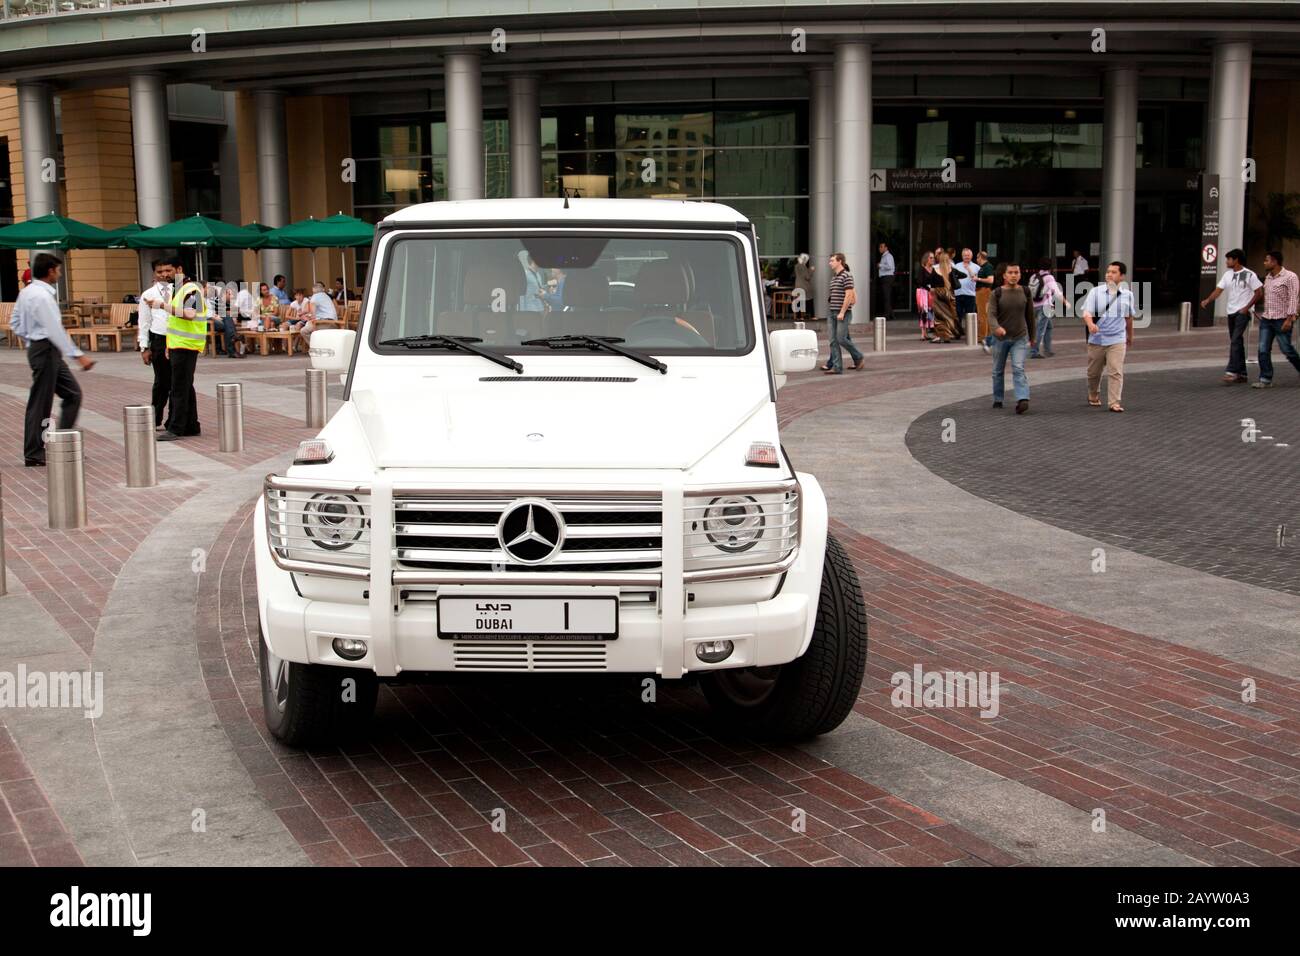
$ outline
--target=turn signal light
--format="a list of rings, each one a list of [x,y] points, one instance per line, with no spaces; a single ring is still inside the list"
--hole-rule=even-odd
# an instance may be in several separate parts
[[[752,442],[747,454],[745,462],[746,466],[769,467],[779,467],[779,460],[777,447],[772,442]]]
[[[314,439],[301,442],[295,455],[294,464],[299,465],[320,464],[329,462],[334,458],[334,454],[328,442],[322,439]]]

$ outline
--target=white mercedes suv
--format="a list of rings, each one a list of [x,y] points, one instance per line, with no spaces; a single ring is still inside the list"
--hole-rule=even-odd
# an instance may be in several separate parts
[[[726,205],[662,200],[532,199],[434,203],[408,207],[378,225],[359,329],[316,331],[310,345],[313,366],[344,375],[344,401],[315,440],[303,442],[285,475],[268,475],[256,515],[256,561],[265,717],[273,735],[294,746],[356,732],[371,717],[379,682],[457,671],[489,674],[636,674],[699,681],[716,715],[758,736],[789,739],[827,732],[847,717],[862,682],[867,650],[866,617],[855,572],[829,528],[826,499],[815,477],[795,471],[779,440],[775,395],[788,374],[816,364],[816,334],[801,328],[766,332],[756,237],[746,218]]]

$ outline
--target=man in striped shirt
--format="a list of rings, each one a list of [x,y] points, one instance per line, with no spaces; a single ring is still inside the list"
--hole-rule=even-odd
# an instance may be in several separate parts
[[[854,359],[854,370],[861,370],[865,364],[865,357],[852,341],[849,329],[852,308],[856,303],[856,295],[853,278],[843,253],[837,252],[830,256],[829,261],[832,277],[830,281],[829,308],[830,360],[823,368],[824,374],[843,374],[842,346]]]
[[[1292,331],[1300,304],[1300,281],[1295,273],[1284,268],[1282,252],[1274,250],[1267,253],[1264,260],[1266,274],[1262,301],[1256,310],[1260,321],[1259,342],[1259,378],[1252,388],[1268,388],[1272,386],[1273,367],[1271,358],[1272,344],[1276,340],[1283,355],[1300,374],[1300,356],[1292,340]]]

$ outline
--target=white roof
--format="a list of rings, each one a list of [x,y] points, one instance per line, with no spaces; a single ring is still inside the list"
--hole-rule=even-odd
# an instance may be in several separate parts
[[[571,218],[575,221],[630,222],[662,222],[669,225],[684,222],[731,225],[747,218],[731,207],[714,202],[658,199],[569,198],[567,210],[562,198],[527,198],[432,202],[409,206],[386,217],[383,221],[391,223],[445,221],[461,222],[474,221],[513,224],[523,221],[540,221],[553,222]]]

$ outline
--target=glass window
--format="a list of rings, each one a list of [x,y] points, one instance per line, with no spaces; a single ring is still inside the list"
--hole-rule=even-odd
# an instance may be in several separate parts
[[[808,199],[795,197],[751,199],[726,198],[721,201],[745,215],[754,225],[757,236],[760,256],[766,258],[789,258],[807,250],[800,248],[800,237],[807,235]]]
[[[944,120],[917,123],[916,129],[916,167],[921,168],[938,168],[949,155],[948,142],[948,122]]]
[[[977,126],[976,168],[1050,168],[1053,163],[1053,129],[1050,123],[1021,123],[979,122]]]
[[[665,352],[741,353],[753,346],[753,330],[745,310],[747,277],[740,243],[723,237],[597,236],[559,233],[525,234],[516,237],[444,236],[398,238],[391,244],[374,341],[423,334],[474,335],[487,344],[522,349],[521,341],[546,334],[601,334],[622,337],[629,347]]]
[[[873,124],[871,137],[872,155],[872,168],[896,168],[900,166],[898,126],[894,125]]]

